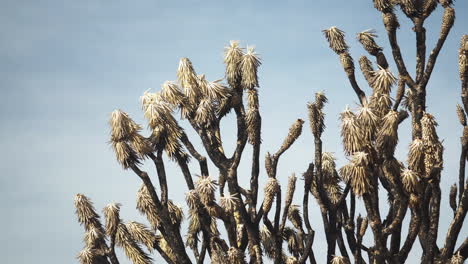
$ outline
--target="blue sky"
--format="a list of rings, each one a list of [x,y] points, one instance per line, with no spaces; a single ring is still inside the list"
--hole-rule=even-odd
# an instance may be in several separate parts
[[[229,40],[240,40],[242,45],[255,45],[264,63],[259,71],[261,112],[263,119],[262,158],[267,151],[276,151],[294,120],[307,117],[306,104],[316,91],[325,91],[330,102],[326,107],[326,131],[323,138],[325,151],[335,152],[341,167],[345,162],[340,144],[338,114],[347,104],[355,108],[357,100],[335,55],[328,47],[320,30],[336,25],[347,33],[347,40],[356,61],[365,52],[355,39],[354,34],[373,27],[381,36],[378,41],[390,59],[389,47],[379,13],[373,8],[371,1],[244,1],[137,1],[109,0],[56,1],[52,0],[34,1],[2,1],[0,13],[0,85],[2,93],[0,109],[0,145],[3,150],[0,154],[0,192],[2,217],[0,223],[4,228],[0,245],[0,251],[5,263],[77,263],[75,256],[81,248],[83,231],[74,216],[73,197],[77,192],[91,197],[99,211],[109,202],[123,202],[121,216],[126,221],[132,220],[145,221],[135,210],[135,194],[141,182],[134,174],[120,168],[109,145],[109,130],[107,123],[110,111],[118,108],[127,112],[138,122],[145,125],[138,98],[148,88],[159,89],[164,80],[174,80],[179,58],[190,57],[198,73],[205,73],[210,81],[223,77],[222,53]],[[456,23],[442,51],[428,87],[428,111],[435,115],[440,125],[438,131],[445,145],[442,191],[441,242],[452,215],[448,205],[448,187],[456,181],[461,128],[456,119],[455,104],[459,102],[460,90],[457,67],[457,51],[461,35],[468,33],[468,2],[458,0],[455,6],[457,14]],[[313,156],[313,140],[306,125],[303,135],[280,161],[278,175],[284,182],[291,173],[303,173]],[[400,16],[402,26],[398,35],[409,69],[414,69],[415,46],[413,33],[406,17]],[[175,202],[183,204],[183,195],[186,190],[181,173],[171,162],[167,161],[170,195]],[[441,7],[426,21],[428,54],[433,47],[440,28]],[[314,207],[311,211],[311,220],[317,233],[314,248],[316,256],[324,256],[326,251],[318,209]],[[409,121],[400,128],[400,143],[397,155],[404,162],[409,141]],[[233,119],[228,117],[222,132],[227,151],[234,145]],[[248,161],[247,157],[240,168],[242,184],[248,184]],[[200,142],[191,130],[187,129],[194,144]],[[369,93],[362,76],[357,74],[361,85]],[[145,169],[154,176],[154,167],[144,165]],[[391,71],[396,72],[396,68],[391,60]],[[468,235],[466,226],[460,236]],[[246,158],[251,152],[249,147],[245,153]],[[129,263],[123,257],[121,263]],[[262,170],[262,181],[266,177]]]

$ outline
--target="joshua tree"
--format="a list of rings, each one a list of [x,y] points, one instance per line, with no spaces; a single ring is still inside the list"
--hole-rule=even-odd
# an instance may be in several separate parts
[[[123,222],[119,216],[120,204],[110,204],[103,209],[104,220],[102,224],[90,200],[81,193],[75,196],[77,218],[85,228],[85,246],[78,256],[81,263],[119,263],[114,246],[121,247],[132,262],[140,264],[153,262],[149,254],[155,251],[169,263],[211,262],[218,263],[262,263],[265,256],[277,263],[316,263],[313,247],[315,233],[309,219],[309,199],[314,197],[319,205],[328,247],[326,263],[404,263],[417,238],[422,248],[421,263],[463,263],[468,256],[468,237],[456,248],[456,243],[468,209],[468,181],[464,181],[468,146],[468,128],[466,118],[468,107],[468,35],[462,36],[459,54],[462,106],[457,105],[457,114],[462,126],[459,183],[452,186],[449,196],[454,215],[446,234],[444,245],[437,245],[441,196],[440,181],[443,165],[443,146],[437,135],[435,117],[426,111],[426,88],[439,53],[454,22],[455,15],[451,0],[374,0],[375,8],[381,13],[398,72],[396,77],[390,71],[386,56],[375,40],[376,32],[366,31],[357,34],[357,38],[367,52],[376,58],[376,66],[364,55],[359,60],[359,66],[372,92],[368,97],[356,81],[354,63],[345,41],[344,32],[334,26],[323,31],[331,49],[337,54],[360,104],[357,110],[345,109],[341,114],[342,145],[349,162],[337,170],[332,153],[323,152],[321,136],[325,129],[323,108],[328,98],[322,93],[316,93],[314,99],[307,105],[310,129],[314,137],[315,157],[303,174],[303,185],[298,186],[295,174],[289,177],[286,188],[282,189],[276,173],[279,160],[301,134],[304,120],[296,119],[278,151],[265,154],[265,168],[268,179],[263,189],[264,196],[259,196],[259,185],[261,133],[261,117],[259,109],[257,69],[262,63],[253,48],[243,49],[234,41],[225,50],[225,80],[208,81],[204,75],[197,75],[189,59],[181,58],[177,73],[178,81],[166,81],[157,93],[145,92],[141,98],[142,108],[151,130],[150,137],[142,137],[140,127],[122,110],[113,111],[110,118],[111,142],[118,161],[124,169],[132,171],[144,182],[137,193],[137,209],[148,218],[149,227],[137,222]],[[187,186],[188,230],[180,230],[184,212],[170,200],[163,156],[163,152],[180,167]],[[415,77],[408,73],[397,40],[398,21],[394,11],[397,6],[413,22],[417,48]],[[424,22],[439,4],[445,10],[437,43],[426,59],[426,33]],[[235,113],[237,129],[237,140],[232,156],[224,151],[219,122],[231,112]],[[398,126],[411,116],[412,139],[405,164],[394,157],[398,139]],[[175,118],[177,110],[181,120],[187,121],[200,137],[206,152],[217,171],[209,171],[208,159],[199,153]],[[243,151],[249,144],[253,148],[250,184],[239,184],[237,173]],[[146,158],[154,161],[160,192],[155,191],[154,179],[139,166]],[[388,212],[382,211],[378,188],[388,193]],[[304,188],[302,205],[291,204],[297,188]],[[191,158],[200,164],[197,178],[188,165]],[[356,215],[356,203],[363,201],[367,216]],[[371,244],[363,245],[363,237],[369,225],[372,235]],[[409,225],[403,228],[404,217],[410,218]],[[224,238],[219,231],[223,227],[228,235]],[[398,87],[392,98],[392,86]],[[402,230],[407,230],[407,236],[402,238]]]

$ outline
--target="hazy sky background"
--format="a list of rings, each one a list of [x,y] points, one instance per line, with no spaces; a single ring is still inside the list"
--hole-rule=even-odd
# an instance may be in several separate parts
[[[355,109],[357,100],[334,53],[328,47],[320,30],[336,25],[347,33],[347,40],[356,61],[365,52],[355,39],[355,33],[373,27],[382,36],[378,39],[391,63],[391,71],[396,72],[379,12],[374,9],[371,1],[193,1],[124,1],[120,0],[42,1],[1,1],[0,18],[0,82],[2,103],[0,107],[0,161],[1,236],[0,251],[4,263],[77,263],[75,256],[81,250],[83,231],[74,214],[73,200],[75,193],[83,193],[93,200],[98,212],[109,202],[122,202],[121,217],[126,221],[132,220],[145,221],[135,209],[135,194],[141,182],[133,173],[120,168],[108,143],[109,137],[108,119],[110,111],[119,108],[127,112],[138,122],[145,125],[138,98],[148,88],[159,89],[164,80],[175,80],[179,58],[190,57],[198,74],[205,73],[209,80],[222,78],[224,73],[222,61],[223,48],[232,40],[240,40],[243,45],[255,45],[264,63],[259,71],[261,112],[263,119],[262,161],[266,151],[276,151],[294,120],[307,117],[306,104],[317,91],[324,90],[330,102],[326,107],[326,130],[323,138],[325,151],[336,152],[339,167],[345,163],[340,144],[338,114],[348,104]],[[460,149],[459,140],[462,129],[456,118],[455,104],[461,100],[457,66],[457,52],[461,35],[468,33],[468,1],[457,1],[455,6],[457,14],[456,23],[442,51],[428,87],[428,111],[435,115],[440,125],[438,132],[445,145],[439,242],[440,247],[453,213],[448,205],[448,187],[457,181],[457,166]],[[279,162],[278,177],[284,182],[291,173],[303,173],[314,154],[312,137],[306,122],[303,135]],[[173,163],[166,161],[170,196],[176,203],[184,204],[184,193],[187,189],[180,171]],[[408,68],[414,73],[414,35],[406,17],[400,16],[402,27],[398,34]],[[319,263],[323,263],[326,247],[318,209],[313,202],[310,217],[316,232],[314,248]],[[438,8],[426,23],[428,54],[434,45],[440,26],[442,8]],[[397,154],[401,161],[406,161],[409,129],[409,119],[401,127],[400,145]],[[228,153],[234,143],[233,118],[227,118],[222,133]],[[244,162],[240,169],[242,185],[248,185],[250,145],[246,147]],[[193,142],[200,143],[191,129],[187,129]],[[154,177],[155,169],[149,164],[144,168]],[[362,76],[358,74],[361,86],[369,93]],[[198,166],[192,163],[193,173],[198,173]],[[466,226],[459,237],[468,235]],[[130,263],[123,256],[120,263]],[[418,260],[412,255],[409,263]],[[262,170],[261,179],[266,177]]]

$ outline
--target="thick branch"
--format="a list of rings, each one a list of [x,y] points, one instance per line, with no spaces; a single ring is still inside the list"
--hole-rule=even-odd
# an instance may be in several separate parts
[[[209,175],[209,174],[206,157],[202,156],[194,147],[190,141],[185,133],[184,131],[180,139],[182,143],[186,146],[187,149],[194,158],[198,160],[200,165],[201,175],[205,176]]]
[[[423,77],[421,81],[421,87],[426,87],[431,75],[435,65],[438,56],[440,51],[443,46],[448,35],[453,25],[453,20],[455,16],[455,12],[453,8],[449,6],[445,7],[445,8],[441,31],[436,45],[429,56],[426,69]],[[452,21],[445,21],[448,20],[452,19]]]

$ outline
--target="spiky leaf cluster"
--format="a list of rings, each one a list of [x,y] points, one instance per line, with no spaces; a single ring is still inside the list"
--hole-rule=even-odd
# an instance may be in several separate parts
[[[101,261],[105,261],[105,255],[107,251],[107,247],[105,235],[105,232],[100,221],[100,217],[96,212],[92,203],[87,197],[81,194],[77,194],[74,201],[76,210],[76,214],[78,218],[79,223],[83,225],[85,229],[85,234],[84,239],[85,245],[83,249],[77,257],[81,263],[85,264],[94,263]]]
[[[261,143],[260,127],[261,129],[261,117],[259,113],[258,91],[255,87],[247,90],[247,94],[248,110],[246,116],[246,122],[247,128],[248,140],[250,144]]]
[[[145,245],[149,252],[152,252],[154,248],[156,242],[155,235],[151,230],[143,224],[135,221],[132,221],[125,224],[125,225],[128,231],[134,240],[139,243],[143,245]]]
[[[302,219],[300,209],[301,208],[297,205],[293,205],[295,204],[291,205],[288,211],[288,219],[293,225],[297,230],[302,230]]]
[[[343,145],[344,150],[347,155],[350,155],[355,152],[363,151],[366,146],[370,144],[369,137],[366,137],[365,133],[362,132],[362,128],[359,120],[353,112],[347,107],[340,115],[341,123],[341,134]]]
[[[444,12],[442,20],[442,25],[440,34],[442,35],[446,35],[450,32],[449,31],[453,25],[455,20],[455,12],[454,8],[450,7],[446,7],[445,9],[444,7]]]
[[[385,12],[385,13],[393,10],[393,6],[392,1],[388,0],[373,0],[374,4],[374,6],[377,10],[381,12]]]
[[[398,135],[397,131],[398,127],[398,112],[394,111],[389,111],[382,119],[377,135],[376,140],[376,148],[378,152],[383,154],[387,156],[393,156],[396,146],[398,142]]]
[[[382,51],[382,47],[378,46],[374,39],[374,38],[378,37],[377,36],[374,30],[368,30],[357,34],[357,37],[358,41],[362,44],[366,51],[370,53],[371,55],[375,56],[380,52]]]
[[[114,150],[118,162],[126,169],[133,165],[138,164],[142,158],[145,158],[152,150],[148,140],[139,134],[141,127],[132,120],[128,115],[128,114],[120,110],[114,110],[111,114],[109,122],[111,129],[111,144]]]
[[[424,113],[421,120],[422,132],[422,139],[424,143],[424,147],[425,153],[424,157],[425,175],[428,176],[434,167],[440,167],[442,164],[442,157],[443,147],[438,137],[436,130],[437,123],[432,115],[428,113]]]
[[[244,88],[247,89],[258,87],[258,78],[257,71],[258,73],[258,68],[261,64],[260,58],[259,58],[257,53],[255,51],[254,47],[247,47],[247,51],[246,52],[242,57],[242,58],[240,66],[242,70],[242,79],[241,83]]]
[[[334,26],[328,29],[322,30],[328,42],[330,47],[335,53],[339,54],[345,52],[347,52],[349,47],[347,45],[344,39],[344,31],[341,30]]]
[[[461,39],[459,53],[459,69],[460,79],[465,79],[465,81],[468,77],[468,35],[464,35]]]
[[[187,58],[181,58],[179,64],[177,72],[177,77],[179,82],[183,88],[185,97],[187,98],[192,105],[196,105],[200,99],[201,95],[201,90],[198,83],[198,77],[195,71],[191,61]]]
[[[147,264],[152,263],[151,257],[145,252],[143,250],[138,244],[135,239],[128,230],[125,224],[120,223],[117,230],[116,237],[116,245],[122,248],[127,256],[133,263],[138,264]]]
[[[226,71],[225,75],[227,80],[230,87],[237,89],[239,89],[242,73],[242,69],[241,64],[244,52],[242,50],[239,46],[239,41],[231,41],[229,46],[225,48],[224,58],[224,62],[226,66]]]
[[[326,96],[325,96],[323,92],[317,92],[315,95],[315,101],[313,102],[309,102],[307,106],[308,108],[310,127],[313,134],[315,138],[320,138],[325,128],[324,119],[325,114],[324,114],[323,110],[324,104],[328,102],[328,100]]]
[[[291,126],[289,130],[288,134],[284,140],[282,145],[280,149],[280,152],[282,152],[288,149],[297,139],[301,134],[302,132],[302,128],[304,121],[301,119],[297,119]]]
[[[409,193],[416,193],[419,189],[419,177],[417,173],[413,171],[408,169],[404,169],[401,174],[401,179],[405,190]]]
[[[160,213],[161,213],[156,207],[145,185],[143,183],[137,193],[137,203],[136,207],[139,212],[145,215],[151,225],[152,229],[155,230],[159,227],[160,223]]]
[[[372,85],[374,80],[374,69],[372,66],[372,62],[365,56],[361,56],[359,59],[359,63],[361,71],[369,85]]]
[[[220,198],[220,204],[221,206],[226,212],[233,213],[236,209],[239,202],[239,197],[238,199],[237,194],[223,194],[225,195]]]
[[[152,93],[146,92],[140,98],[144,115],[148,122],[149,126],[152,130],[152,133],[149,139],[154,149],[164,149],[171,158],[181,157],[184,159],[188,159],[187,155],[184,151],[180,142],[180,138],[184,132],[172,114],[173,110],[171,105],[162,97],[161,92]]]
[[[369,162],[369,158],[367,153],[363,152],[357,152],[353,154],[351,161],[340,169],[340,174],[344,181],[351,185],[352,190],[357,196],[361,196],[369,191],[371,187],[370,180],[370,172],[368,166]]]
[[[215,199],[215,193],[217,182],[214,180],[209,176],[201,176],[197,179],[196,184],[196,190],[199,196],[202,203],[206,205],[211,203],[216,200]]]
[[[264,189],[264,194],[265,196],[263,204],[263,209],[265,214],[268,214],[272,206],[273,201],[276,194],[280,189],[280,186],[277,179],[275,178],[270,177],[267,182]]]
[[[103,211],[105,219],[106,233],[110,236],[114,235],[117,231],[118,225],[120,222],[120,216],[119,218],[120,208],[121,204],[117,203],[111,203],[104,208]]]
[[[350,264],[350,262],[348,258],[341,256],[334,256],[332,259],[331,264]]]

